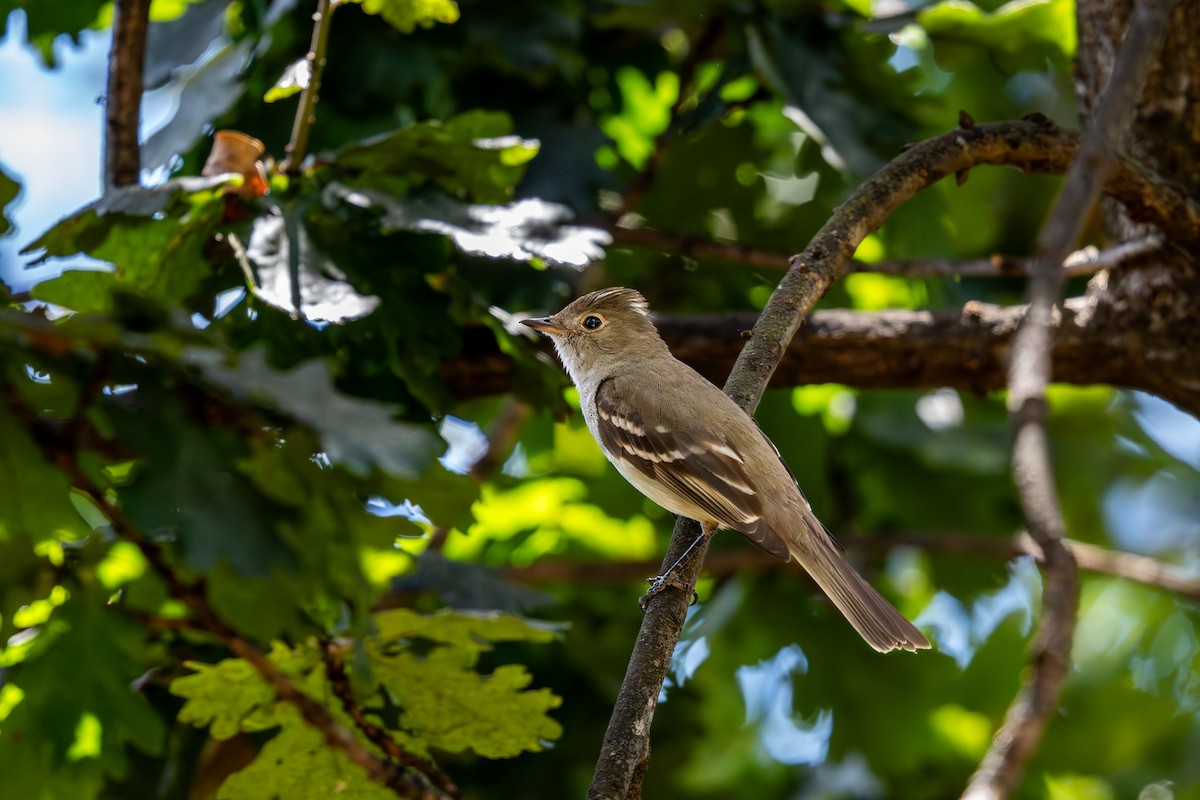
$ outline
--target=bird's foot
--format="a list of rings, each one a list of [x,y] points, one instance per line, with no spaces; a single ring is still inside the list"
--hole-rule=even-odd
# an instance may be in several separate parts
[[[684,593],[691,591],[692,598],[689,604],[694,604],[699,600],[696,592],[677,576],[674,570],[669,571],[654,578],[646,579],[650,585],[646,593],[642,595],[639,601],[641,608],[645,611],[650,600],[659,593],[668,588],[675,588]]]

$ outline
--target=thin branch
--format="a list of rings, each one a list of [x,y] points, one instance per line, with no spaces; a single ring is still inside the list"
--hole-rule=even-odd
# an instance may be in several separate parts
[[[429,779],[445,797],[460,800],[464,796],[452,780],[431,761],[405,751],[388,732],[368,720],[354,695],[345,667],[341,649],[332,643],[323,643],[321,647],[326,674],[333,692],[341,701],[343,708],[362,734],[386,755],[392,762],[417,771]]]
[[[105,189],[139,184],[141,168],[139,135],[146,39],[149,21],[150,0],[117,0],[114,4],[113,33],[108,65],[108,79],[105,102],[104,183]]]
[[[791,257],[784,253],[752,246],[645,228],[629,228],[613,224],[606,227],[616,246],[646,247],[687,257],[712,259],[772,270],[787,270]],[[1028,273],[1029,259],[996,254],[988,258],[972,259],[951,259],[933,258],[898,261],[863,262],[857,259],[851,262],[849,271],[855,273],[870,273],[912,277],[1025,277]],[[1163,237],[1155,234],[1128,241],[1104,250],[1089,247],[1070,253],[1061,266],[1067,278],[1085,277],[1155,253],[1163,247]]]
[[[831,217],[802,254],[796,256],[768,302],[724,387],[727,394],[749,413],[753,411],[789,343],[804,318],[837,276],[843,273],[859,243],[903,203],[936,181],[983,163],[1009,163],[1044,172],[1050,160],[1063,158],[1067,136],[1046,119],[1029,122],[999,123],[959,129],[913,146],[864,183]],[[662,591],[650,600],[606,734],[588,795],[589,800],[624,800],[640,796],[640,778],[648,764],[650,727],[668,666],[681,631],[691,593],[708,545],[704,542],[692,560],[676,573],[684,588]],[[695,521],[681,520],[676,526],[662,568],[675,563],[701,533]]]
[[[928,552],[980,556],[1006,561],[1021,556],[1030,556],[1040,563],[1045,562],[1042,550],[1027,533],[1005,538],[972,534],[936,533],[902,533],[873,536],[838,532],[837,538],[851,553],[868,554],[887,552],[897,548],[917,548]],[[1109,549],[1070,539],[1062,541],[1073,554],[1081,570],[1129,580],[1193,600],[1200,600],[1200,574],[1142,555]],[[656,560],[606,561],[546,560],[522,567],[511,567],[504,571],[505,578],[522,584],[539,585],[550,583],[587,584],[637,583],[653,573],[660,563]],[[705,561],[703,575],[719,579],[749,572],[795,572],[794,565],[785,563],[756,547],[746,546],[710,553]]]
[[[321,80],[326,62],[326,54],[333,13],[339,4],[336,0],[317,0],[317,9],[313,16],[314,25],[310,48],[306,57],[309,63],[309,79],[301,94],[290,140],[286,148],[287,156],[283,166],[284,171],[292,173],[298,172],[307,153],[310,130],[315,120],[315,108],[319,95]]]
[[[1060,264],[1079,238],[1086,219],[1112,167],[1120,137],[1129,126],[1135,105],[1165,34],[1172,0],[1142,0],[1134,16],[1090,129],[1069,172],[1065,187],[1039,237],[1038,254],[1030,270],[1030,311],[1016,339],[1010,369],[1009,407],[1015,427],[1012,461],[1014,478],[1032,537],[1042,550],[1045,576],[1042,617],[1034,638],[1031,667],[990,747],[964,791],[963,800],[1003,800],[1014,792],[1056,706],[1068,668],[1079,603],[1077,565],[1072,552],[1064,543],[1064,521],[1055,484],[1044,422],[1047,414],[1046,391],[1051,375],[1051,341],[1056,324],[1053,317],[1064,284]]]

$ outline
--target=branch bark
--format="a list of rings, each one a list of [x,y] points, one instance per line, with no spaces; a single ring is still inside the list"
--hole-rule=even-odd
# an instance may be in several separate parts
[[[297,110],[289,143],[286,147],[287,158],[283,166],[285,172],[298,172],[307,153],[309,135],[315,119],[315,109],[319,94],[321,80],[326,61],[326,54],[333,13],[337,6],[336,0],[317,0],[317,9],[313,15],[314,25],[310,48],[306,57],[309,63],[309,81],[302,91]]]
[[[913,146],[865,182],[831,217],[802,253],[795,256],[758,320],[749,343],[741,350],[724,391],[751,414],[802,320],[847,265],[863,238],[881,225],[893,211],[924,188],[945,177],[985,163],[1003,163],[1046,172],[1050,159],[1063,157],[1069,137],[1046,120],[964,127]],[[650,600],[606,734],[588,795],[589,800],[623,800],[640,796],[640,782],[648,764],[650,727],[667,670],[685,618],[687,606],[707,548],[706,542],[677,574],[685,588],[662,591]],[[699,527],[693,520],[678,521],[662,568],[674,564],[699,535]]]
[[[108,78],[105,103],[106,121],[104,143],[104,185],[106,189],[139,184],[141,170],[139,140],[141,100],[142,99],[146,36],[148,28],[150,0],[118,0],[114,4],[113,34],[108,66]]]
[[[1032,265],[1029,288],[1030,308],[1016,339],[1010,369],[1009,407],[1015,429],[1012,460],[1014,478],[1031,534],[1043,554],[1045,578],[1043,614],[1034,639],[1031,667],[990,747],[963,793],[964,800],[1001,800],[1012,795],[1023,775],[1025,764],[1037,746],[1055,708],[1068,669],[1079,600],[1077,565],[1071,550],[1064,544],[1065,526],[1052,471],[1045,425],[1047,412],[1046,391],[1051,375],[1051,341],[1055,324],[1053,317],[1064,283],[1060,264],[1078,240],[1086,219],[1114,163],[1118,141],[1130,123],[1136,99],[1141,92],[1166,29],[1172,0],[1141,0],[1091,127],[1069,172],[1066,185],[1039,237],[1038,255]]]
[[[783,355],[771,384],[776,387],[838,382],[855,388],[928,389],[947,387],[978,393],[1005,388],[1007,377],[1005,369],[1014,334],[1027,311],[1027,306],[1001,306],[973,301],[954,311],[900,310],[873,312],[834,310],[814,312]],[[1128,329],[1107,324],[1114,316],[1097,317],[1094,297],[1069,299],[1060,309],[1053,340],[1053,381],[1080,385],[1105,384],[1153,393],[1200,418],[1200,387],[1177,381],[1175,376],[1200,373],[1200,351],[1179,347],[1167,330],[1131,348]],[[673,353],[714,382],[728,374],[756,317],[748,313],[657,317],[656,324]],[[441,365],[441,376],[460,400],[512,390],[513,362],[498,350],[491,332],[483,330],[467,334],[462,357]]]

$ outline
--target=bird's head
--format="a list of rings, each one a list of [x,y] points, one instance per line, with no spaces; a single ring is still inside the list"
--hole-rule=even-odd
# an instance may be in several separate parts
[[[550,337],[563,363],[576,385],[580,384],[580,378],[586,375],[606,375],[623,362],[662,355],[668,352],[650,318],[647,304],[640,292],[625,288],[609,288],[584,295],[549,317],[525,319],[522,323]]]

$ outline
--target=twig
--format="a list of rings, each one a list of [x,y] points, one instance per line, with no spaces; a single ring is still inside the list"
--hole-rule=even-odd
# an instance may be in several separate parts
[[[1063,133],[1047,120],[992,124],[960,129],[915,145],[863,184],[832,216],[782,278],[754,328],[752,338],[740,354],[724,389],[747,412],[753,411],[800,322],[847,265],[860,242],[906,200],[947,175],[961,173],[981,163],[1017,164],[1042,171],[1065,150]],[[704,542],[694,558],[676,573],[684,587],[660,592],[649,603],[609,724],[588,795],[589,800],[626,800],[640,795],[640,778],[648,764],[650,728],[662,684],[686,614],[687,605],[707,547]],[[694,521],[681,520],[676,526],[662,567],[673,565],[700,533]]]
[[[981,556],[1003,560],[1029,555],[1039,562],[1045,561],[1042,550],[1028,534],[1004,538],[976,534],[928,533],[887,534],[878,536],[838,533],[836,538],[852,553],[878,553],[906,547],[917,548],[931,552]],[[1066,538],[1063,542],[1071,551],[1081,570],[1117,577],[1200,601],[1200,575],[1146,556],[1114,550]],[[568,583],[608,584],[637,582],[654,573],[660,562],[648,559],[633,561],[608,561],[546,560],[528,566],[508,568],[504,573],[507,579],[524,584]],[[794,566],[785,563],[758,548],[748,546],[710,553],[704,563],[703,575],[720,578],[751,572],[795,571]]]
[[[711,259],[744,264],[757,268],[785,270],[790,266],[790,256],[781,252],[740,244],[651,229],[610,225],[605,228],[612,235],[614,244],[646,247],[690,257]],[[909,277],[1025,277],[1028,273],[1029,259],[997,255],[988,258],[972,259],[947,259],[933,258],[898,261],[865,262],[857,260],[851,262],[849,272],[882,274]],[[1105,269],[1110,269],[1159,251],[1163,244],[1163,237],[1155,234],[1131,240],[1103,250],[1090,247],[1070,253],[1061,266],[1066,277],[1085,277]]]
[[[286,147],[287,156],[283,165],[283,171],[297,174],[306,155],[311,126],[315,121],[315,108],[319,94],[321,80],[326,61],[326,54],[333,13],[338,5],[337,0],[317,0],[317,10],[313,15],[314,25],[310,48],[307,57],[310,69],[309,81],[302,91],[289,143]]]
[[[362,734],[378,748],[393,762],[417,771],[429,779],[448,798],[459,800],[464,796],[449,777],[436,766],[433,762],[405,751],[390,734],[367,719],[352,690],[340,649],[332,643],[326,642],[321,645],[326,674],[333,692],[341,701],[343,708]]]
[[[146,37],[148,28],[150,0],[117,0],[114,4],[113,34],[108,66],[108,79],[105,104],[106,113],[104,167],[104,184],[107,189],[139,184],[141,169],[139,139],[140,117]]]
[[[1068,668],[1079,603],[1077,565],[1071,550],[1064,543],[1064,523],[1051,466],[1045,426],[1047,407],[1045,394],[1051,373],[1051,339],[1055,325],[1054,312],[1064,280],[1059,265],[1078,239],[1087,216],[1113,166],[1118,140],[1126,129],[1165,32],[1172,0],[1142,0],[1132,19],[1110,80],[1059,198],[1039,237],[1038,254],[1030,270],[1030,311],[1016,338],[1010,369],[1009,406],[1015,429],[1012,459],[1013,474],[1030,532],[1043,554],[1045,577],[1042,618],[1035,634],[1030,669],[990,747],[964,791],[963,800],[1001,800],[1010,796],[1023,776],[1025,763],[1037,746],[1057,702]]]

